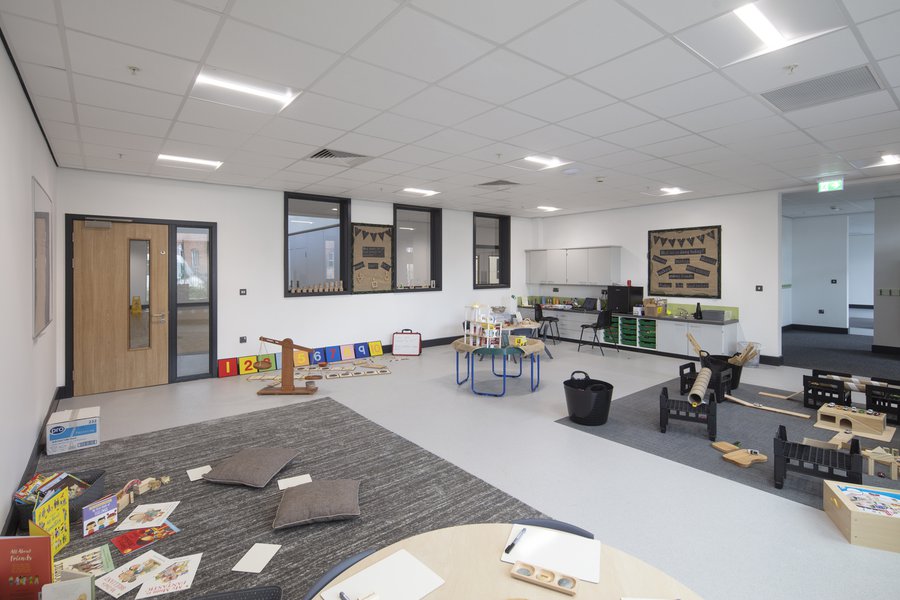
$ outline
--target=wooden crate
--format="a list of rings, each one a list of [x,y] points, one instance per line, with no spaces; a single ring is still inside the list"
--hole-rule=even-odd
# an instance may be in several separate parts
[[[851,544],[896,552],[900,552],[900,517],[863,510],[849,495],[840,488],[857,490],[863,493],[887,495],[889,499],[888,505],[893,504],[894,513],[900,513],[900,490],[881,488],[872,486],[848,484],[826,480],[823,483],[823,509]]]

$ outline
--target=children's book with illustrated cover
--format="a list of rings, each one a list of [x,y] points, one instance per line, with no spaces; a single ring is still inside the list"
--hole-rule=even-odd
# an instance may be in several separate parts
[[[197,572],[203,553],[200,553],[172,559],[159,571],[145,580],[136,596],[136,600],[189,589]]]
[[[39,498],[48,497],[54,493],[55,491],[64,487],[68,489],[70,500],[79,496],[91,486],[82,480],[68,473],[60,473],[60,474],[40,487],[38,492]]]
[[[44,585],[42,589],[41,600],[94,600],[95,596],[94,576],[80,576],[66,580]]]
[[[38,600],[42,586],[52,581],[51,539],[47,536],[18,536],[16,537],[0,537],[0,598],[12,600]]]
[[[116,531],[125,531],[129,530],[160,526],[165,522],[178,505],[178,501],[173,502],[139,505],[116,527]]]
[[[113,537],[110,541],[123,555],[127,555],[150,545],[160,540],[178,533],[180,530],[168,521],[159,526],[132,530],[127,531],[119,536]]]
[[[96,587],[115,598],[119,597],[141,585],[150,577],[158,572],[170,561],[163,556],[151,550],[133,559],[127,563],[101,577],[95,581]]]
[[[60,487],[50,496],[46,497],[35,507],[32,518],[29,522],[29,534],[33,536],[48,535],[51,539],[51,554],[54,558],[58,552],[69,543],[70,538],[69,507],[69,493],[67,487]]]
[[[54,563],[54,581],[59,581],[63,579],[64,574],[91,575],[98,577],[112,570],[114,566],[109,545],[104,543],[102,546],[83,552],[75,556],[59,560]]]
[[[40,488],[49,481],[58,477],[61,473],[54,472],[50,473],[37,473],[26,483],[15,492],[14,496],[16,503],[23,504],[35,504],[37,500],[37,495]]]
[[[84,537],[112,526],[117,523],[118,515],[117,499],[115,495],[109,495],[85,506],[82,510],[82,528]]]

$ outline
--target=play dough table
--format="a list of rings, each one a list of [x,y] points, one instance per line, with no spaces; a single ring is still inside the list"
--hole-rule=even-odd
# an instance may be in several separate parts
[[[444,580],[443,584],[427,595],[427,600],[498,599],[563,600],[570,596],[510,577],[512,564],[500,561],[512,524],[471,524],[435,530],[407,538],[381,549],[352,566],[332,581],[316,599],[337,597],[337,591],[346,591],[348,596],[354,600],[370,592],[379,593],[373,589],[359,594],[342,583],[352,576],[401,550],[405,550]],[[619,600],[623,598],[701,600],[700,596],[670,576],[640,560],[604,543],[600,552],[599,583],[578,580],[575,600]]]
[[[463,338],[453,341],[451,345],[456,352],[456,382],[458,386],[469,380],[472,392],[478,395],[505,396],[507,377],[516,378],[521,377],[523,369],[522,365],[526,357],[530,359],[531,375],[530,383],[532,392],[540,385],[540,354],[544,349],[544,343],[539,340],[527,338],[525,346],[506,346],[495,348],[488,348],[467,344]],[[476,356],[482,357],[491,356],[491,366],[493,375],[502,379],[502,388],[500,393],[496,393],[478,390],[475,386],[474,368]],[[510,357],[521,357],[518,374],[508,374],[507,367]],[[460,373],[459,358],[463,354],[466,361],[466,373],[465,378],[460,379]],[[502,363],[502,372],[497,372],[495,362],[498,356]],[[535,367],[538,376],[535,380]]]

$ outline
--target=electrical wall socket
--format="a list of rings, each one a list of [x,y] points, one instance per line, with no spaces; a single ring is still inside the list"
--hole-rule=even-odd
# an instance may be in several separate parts
[[[239,295],[243,296],[247,295],[247,290],[243,288],[242,288],[240,289],[239,290]]]
[[[824,309],[818,309],[818,314],[823,314],[825,313]]]
[[[247,337],[245,336],[240,336],[239,341],[239,343],[246,343],[247,341]]]

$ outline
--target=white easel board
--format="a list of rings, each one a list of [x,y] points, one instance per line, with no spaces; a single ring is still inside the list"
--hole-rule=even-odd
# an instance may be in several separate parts
[[[394,356],[417,356],[421,355],[421,334],[408,329],[403,329],[402,331],[394,333],[392,337],[392,349],[391,351]]]
[[[575,577],[588,582],[599,583],[600,575],[600,559],[601,545],[599,541],[564,532],[528,525],[513,525],[504,548],[508,546],[522,529],[527,530],[509,554],[503,552],[501,561],[512,564],[519,561]]]

